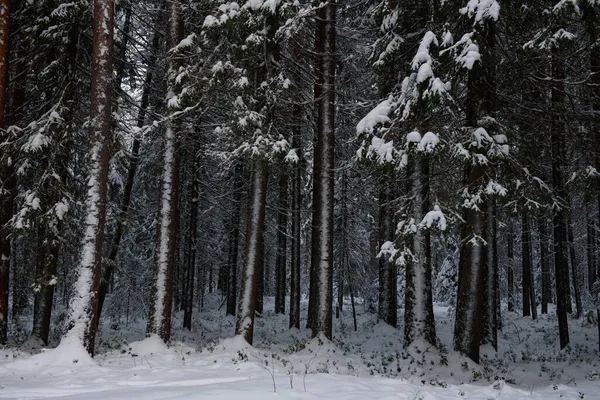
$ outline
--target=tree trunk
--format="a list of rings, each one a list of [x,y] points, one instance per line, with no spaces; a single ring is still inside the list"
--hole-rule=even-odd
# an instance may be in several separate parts
[[[594,223],[589,217],[586,222],[586,236],[587,244],[586,242],[587,260],[587,269],[588,283],[587,288],[589,293],[592,294],[593,292],[593,287],[596,280],[596,269],[593,257],[595,240],[594,235]]]
[[[393,237],[390,234],[390,212],[388,209],[390,188],[391,184],[391,176],[389,176],[389,168],[381,168],[378,175],[378,187],[379,191],[378,208],[378,252],[386,241],[393,241]],[[379,320],[384,321],[389,324],[388,318],[390,303],[389,292],[388,288],[389,284],[389,257],[383,255],[378,258],[379,278],[378,292],[379,296],[378,313]]]
[[[169,342],[171,330],[171,319],[173,295],[173,271],[178,258],[177,244],[178,230],[179,177],[179,141],[176,124],[171,120],[167,120],[164,137],[163,166],[161,181],[161,192],[159,208],[157,243],[157,252],[155,259],[154,275],[152,293],[152,301],[149,311],[147,330],[148,335],[157,335],[165,342]],[[173,0],[168,3],[169,27],[167,49],[173,49],[183,38],[183,24],[180,0]],[[176,79],[178,72],[176,56],[170,53],[167,61],[168,65],[167,80],[167,108],[170,108],[169,101],[175,94]]]
[[[481,340],[482,317],[485,304],[485,279],[488,268],[488,252],[481,238],[486,238],[488,211],[488,199],[484,198],[475,206],[465,208],[464,223],[461,232],[461,242],[458,278],[458,289],[454,338],[454,349],[475,361],[479,363],[479,348]],[[480,119],[486,117],[492,117],[495,110],[495,93],[494,89],[495,71],[494,51],[495,43],[495,22],[488,18],[485,25],[476,28],[475,40],[480,44],[481,61],[475,63],[468,73],[466,106],[465,110],[467,126],[474,130],[478,128]],[[466,185],[470,188],[485,187],[489,178],[488,163],[475,161],[466,168]],[[484,157],[488,156],[486,147],[477,144],[469,148],[472,152]]]
[[[542,314],[548,314],[548,303],[552,301],[551,280],[551,276],[549,254],[549,250],[547,244],[548,243],[545,217],[538,218],[538,225],[540,245],[540,259],[542,278],[542,289],[541,287],[542,297],[541,310]]]
[[[280,172],[279,189],[279,197],[277,219],[277,239],[276,270],[276,290],[275,313],[285,314],[285,309],[286,285],[287,275],[286,267],[287,261],[287,231],[288,209],[288,176],[287,171]]]
[[[302,187],[301,162],[302,156],[300,132],[299,125],[294,128],[292,145],[299,159],[293,167],[292,186],[291,221],[291,260],[290,283],[290,320],[289,324],[290,328],[294,327],[300,329],[300,300],[301,294],[300,290],[301,246],[301,193]],[[299,120],[301,110],[299,106],[294,106],[294,114],[297,120]]]
[[[312,239],[308,320],[307,325],[312,331],[313,338],[322,332],[328,339],[332,339],[333,253],[334,207],[334,159],[335,117],[336,29],[336,0],[330,0],[326,5],[318,8],[316,24],[316,43],[314,96],[317,113],[316,135],[314,152],[313,203]]]
[[[507,232],[507,259],[507,293],[508,311],[514,311],[514,251],[514,234],[511,228],[509,226],[509,232]]]
[[[245,261],[242,273],[241,287],[236,326],[236,335],[241,335],[249,344],[253,344],[253,334],[257,292],[259,270],[263,268],[264,238],[263,239],[265,219],[266,198],[268,175],[267,167],[264,161],[256,160],[253,167],[249,200],[249,208],[247,214],[247,223],[245,253]]]
[[[404,347],[408,347],[415,340],[422,339],[435,346],[436,342],[435,324],[433,311],[432,290],[431,252],[430,233],[429,229],[418,227],[412,238],[412,246],[413,260],[407,263],[406,268],[405,317]],[[414,212],[412,216],[416,224],[420,223],[430,209],[429,200],[429,161],[425,156],[413,155],[412,167],[409,173],[411,184],[411,190],[414,196]]]
[[[579,274],[574,244],[573,223],[572,219],[569,212],[567,224],[568,243],[570,256],[570,261],[571,269],[573,280],[573,286],[576,304],[576,316],[579,320],[582,314],[582,303],[580,291],[581,286],[579,280]]]
[[[101,277],[102,250],[104,234],[109,157],[109,146],[112,125],[113,57],[114,0],[94,0],[91,106],[91,131],[90,170],[86,200],[87,215],[85,221],[84,237],[82,242],[81,259],[78,269],[78,277],[75,284],[75,290],[70,303],[68,318],[68,331],[63,339],[81,343],[92,356],[94,352],[94,347],[98,301],[98,294]]]
[[[190,207],[189,238],[188,262],[186,266],[185,282],[184,286],[185,290],[183,298],[185,298],[184,307],[184,316],[183,327],[191,331],[192,327],[192,317],[194,290],[196,264],[197,244],[198,205],[200,196],[198,171],[199,167],[198,152],[195,148],[192,157],[192,171],[191,175],[193,180],[190,199]]]
[[[234,170],[233,211],[231,217],[231,223],[229,235],[228,262],[228,273],[229,273],[227,289],[227,306],[226,315],[236,315],[237,281],[238,247],[239,245],[239,228],[241,208],[242,186],[242,167],[239,163]]]
[[[523,316],[530,316],[534,302],[531,296],[531,288],[532,284],[531,279],[532,274],[531,269],[531,262],[532,258],[531,253],[531,244],[527,210],[523,208],[522,213],[522,304]]]
[[[496,205],[494,200],[490,200],[488,204],[489,210],[488,226],[486,231],[487,251],[487,256],[488,260],[485,281],[485,303],[483,312],[482,335],[481,344],[490,343],[497,351],[498,312],[498,282],[496,238]]]
[[[0,344],[5,344],[7,339],[9,308],[8,302],[9,298],[11,253],[10,232],[9,223],[13,213],[14,181],[14,173],[10,160],[4,160],[0,167],[0,182],[3,182],[2,193],[0,200]],[[9,45],[10,31],[10,12],[11,0],[0,0],[0,143],[8,142],[9,138],[6,131],[7,123],[5,112],[8,102]]]
[[[563,170],[565,165],[564,152],[564,123],[560,120],[564,104],[564,88],[565,68],[564,61],[558,49],[554,46],[552,50],[552,83],[551,96],[553,112],[551,123],[552,165],[552,188],[559,201],[567,200],[564,184]],[[554,207],[553,224],[554,258],[556,282],[557,309],[560,341],[560,349],[566,347],[569,343],[568,321],[567,316],[570,299],[567,290],[569,284],[568,275],[567,231],[566,226],[566,206],[562,203],[559,207]]]

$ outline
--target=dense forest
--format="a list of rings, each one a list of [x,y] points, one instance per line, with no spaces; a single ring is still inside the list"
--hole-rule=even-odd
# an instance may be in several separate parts
[[[510,0],[349,0],[345,1],[267,0],[74,0],[0,1],[0,346],[39,348],[71,343],[95,356],[101,332],[143,323],[146,335],[170,344],[174,330],[197,330],[196,317],[207,309],[232,318],[237,334],[252,346],[256,321],[285,316],[285,329],[309,329],[312,337],[334,340],[336,319],[349,315],[357,331],[357,309],[400,331],[405,350],[416,343],[439,347],[434,304],[447,305],[453,325],[452,349],[479,364],[483,344],[498,349],[499,333],[507,327],[506,314],[535,320],[551,313],[559,350],[569,346],[572,325],[598,324],[600,273],[600,2],[593,0],[514,1]]]

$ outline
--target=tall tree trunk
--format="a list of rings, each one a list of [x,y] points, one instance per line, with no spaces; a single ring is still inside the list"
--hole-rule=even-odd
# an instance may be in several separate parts
[[[294,128],[292,144],[299,159],[293,167],[292,183],[291,216],[291,260],[290,283],[290,320],[289,324],[290,328],[294,327],[300,329],[300,299],[301,295],[300,291],[301,245],[301,201],[302,179],[301,160],[302,156],[299,120],[301,111],[300,106],[294,105],[294,114],[298,123]]]
[[[196,264],[197,242],[198,205],[200,196],[198,171],[199,167],[198,152],[195,148],[192,156],[193,162],[191,175],[193,180],[191,191],[190,204],[189,237],[188,262],[186,266],[185,282],[184,286],[185,290],[184,296],[185,300],[184,305],[184,316],[183,327],[191,331],[192,327],[192,317],[194,290]]]
[[[514,311],[514,268],[515,264],[514,253],[514,234],[511,228],[509,228],[509,232],[507,232],[507,289],[507,293],[508,311]]]
[[[155,257],[154,275],[152,293],[152,303],[150,307],[147,328],[147,335],[157,335],[165,342],[169,342],[171,330],[171,319],[173,295],[173,271],[179,255],[177,249],[178,226],[179,180],[179,141],[176,123],[169,119],[166,123],[164,138],[163,167],[161,182],[161,192],[159,208],[157,243],[157,253]],[[167,49],[173,49],[183,38],[183,20],[180,0],[173,0],[168,3],[169,27],[167,39]],[[176,78],[178,74],[178,62],[174,54],[170,53],[167,61],[168,65],[167,80],[167,104],[169,109],[169,101],[175,94]]]
[[[552,167],[552,188],[558,201],[564,202],[567,198],[564,181],[563,172],[565,161],[563,152],[565,139],[564,124],[561,119],[564,103],[564,91],[565,65],[559,50],[553,45],[552,50],[552,79],[551,96],[553,112],[553,117],[551,121]],[[556,282],[557,309],[560,341],[560,349],[566,347],[569,343],[568,321],[567,316],[570,297],[566,289],[569,285],[568,274],[568,265],[566,217],[566,204],[554,208],[553,225],[554,258]]]
[[[404,347],[408,347],[412,342],[418,339],[423,339],[435,346],[436,344],[435,324],[433,311],[432,288],[431,253],[430,233],[429,229],[418,227],[412,238],[412,246],[413,260],[407,263],[406,270],[405,317]],[[409,173],[411,184],[411,190],[414,196],[414,212],[412,216],[416,224],[420,223],[430,209],[429,200],[429,161],[425,156],[413,155],[412,167]]]
[[[552,301],[551,280],[550,262],[549,257],[548,241],[546,227],[546,218],[541,216],[538,220],[538,226],[540,246],[540,259],[542,278],[542,286],[541,291],[542,295],[541,310],[542,314],[548,314],[548,303]]]
[[[226,315],[236,315],[237,283],[237,271],[238,257],[239,235],[239,227],[241,210],[242,184],[242,164],[237,164],[234,170],[234,176],[233,180],[234,184],[233,195],[233,211],[231,217],[231,224],[229,234],[228,263],[228,273],[229,273],[227,289],[227,306]]]
[[[245,252],[245,262],[243,267],[235,335],[241,335],[249,344],[253,344],[253,334],[257,292],[259,270],[263,268],[264,238],[263,239],[264,229],[268,172],[265,161],[256,160],[252,173],[247,221]]]
[[[534,299],[531,298],[531,289],[532,283],[531,278],[532,274],[531,270],[532,268],[531,242],[528,218],[527,209],[523,209],[522,212],[522,304],[523,316],[531,316],[532,307],[534,307]]]
[[[115,231],[113,235],[108,257],[106,260],[99,292],[98,319],[98,324],[102,312],[105,299],[109,288],[109,284],[112,280],[120,245],[126,224],[129,212],[133,187],[139,159],[140,143],[138,138],[134,137],[132,145],[126,182],[123,193],[115,225]],[[157,31],[153,37],[150,59],[143,86],[141,102],[137,117],[136,126],[139,128],[143,127],[149,105],[150,93],[152,89],[154,67],[160,39],[160,35]]]
[[[573,281],[573,287],[576,305],[576,317],[580,318],[582,314],[582,303],[580,291],[581,286],[579,280],[579,274],[574,243],[573,222],[569,211],[568,213],[567,230],[568,238],[568,242],[570,257],[570,262]]]
[[[346,171],[342,171],[341,181],[340,202],[340,224],[338,248],[339,249],[337,257],[338,272],[337,287],[337,301],[336,318],[340,318],[340,316],[343,311],[343,305],[345,282],[349,264],[348,259],[347,217],[347,198],[348,194],[347,187],[347,178]]]
[[[378,182],[378,187],[379,191],[378,200],[378,252],[386,241],[393,241],[393,237],[389,237],[389,226],[388,195],[390,191],[391,181],[391,177],[388,176],[389,168],[383,168],[379,171]],[[388,275],[389,271],[388,265],[389,261],[387,256],[381,255],[378,260],[379,276],[378,295],[379,293],[378,314],[379,320],[388,322],[389,303],[390,303],[388,286],[389,284],[389,279]]]
[[[326,5],[318,8],[316,23],[316,43],[314,96],[317,112],[316,138],[314,151],[313,208],[309,305],[307,326],[311,329],[313,337],[323,332],[327,338],[332,339],[333,253],[334,207],[334,158],[335,116],[336,30],[336,15],[337,5],[335,0],[330,0]]]
[[[87,213],[78,274],[69,308],[68,321],[68,331],[62,341],[72,341],[82,344],[90,354],[94,355],[94,347],[98,301],[98,294],[101,277],[102,250],[104,233],[109,155],[109,146],[112,124],[113,58],[114,0],[94,0],[92,71],[91,104],[91,131],[90,169],[86,202]]]
[[[285,313],[286,282],[287,278],[287,272],[286,268],[287,260],[287,238],[288,234],[287,230],[288,212],[288,176],[287,171],[280,172],[279,187],[279,197],[277,219],[277,239],[276,270],[276,290],[275,313]]]
[[[5,344],[7,339],[9,308],[8,304],[10,283],[11,245],[9,236],[10,230],[9,223],[13,213],[14,181],[14,172],[10,161],[6,159],[0,166],[0,183],[2,181],[0,201],[0,344]],[[9,138],[6,130],[7,124],[5,112],[8,102],[9,45],[10,31],[10,0],[1,0],[0,5],[0,143],[6,143]]]
[[[497,332],[499,328],[498,323],[499,319],[498,302],[499,293],[498,292],[498,270],[496,241],[496,205],[493,199],[488,202],[489,212],[488,225],[486,230],[487,252],[487,256],[488,260],[485,281],[485,303],[483,312],[482,335],[481,344],[490,343],[497,351]]]
[[[488,200],[484,198],[476,207],[472,206],[465,209],[463,226],[461,232],[461,242],[458,279],[458,290],[455,327],[454,332],[454,348],[478,363],[481,335],[483,308],[485,304],[485,279],[488,268],[488,252],[482,239],[486,237],[488,213]],[[480,25],[475,25],[476,32],[475,39],[480,45],[481,61],[475,63],[468,73],[466,108],[465,106],[466,125],[473,130],[478,129],[480,118],[492,117],[495,111],[495,22],[489,17]],[[489,178],[489,167],[487,163],[475,161],[466,168],[466,185],[470,188],[484,187]],[[474,153],[487,158],[487,150],[485,145],[474,144],[470,149]]]
[[[596,242],[594,221],[590,218],[588,218],[586,226],[587,228],[587,249],[588,283],[588,290],[591,295],[594,290],[594,285],[596,281],[596,273],[595,250],[595,246]]]

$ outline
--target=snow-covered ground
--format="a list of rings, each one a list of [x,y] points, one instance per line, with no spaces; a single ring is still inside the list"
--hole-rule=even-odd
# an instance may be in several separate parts
[[[108,399],[285,399],[497,399],[600,399],[600,365],[596,327],[579,320],[570,320],[571,347],[558,352],[556,318],[552,313],[535,321],[510,313],[503,313],[504,330],[500,333],[499,353],[485,347],[481,366],[475,365],[452,351],[452,317],[450,308],[437,306],[435,310],[440,351],[419,343],[405,352],[402,345],[402,328],[396,330],[378,322],[376,316],[358,307],[358,331],[354,332],[350,308],[344,309],[343,318],[335,321],[335,338],[332,343],[323,338],[310,339],[309,331],[287,330],[287,316],[274,316],[270,298],[255,328],[255,347],[250,347],[240,338],[232,338],[235,319],[223,316],[224,310],[196,313],[193,333],[176,328],[172,347],[167,347],[155,338],[144,339],[143,324],[111,331],[105,324],[97,357],[92,359],[78,347],[64,343],[56,349],[32,355],[22,349],[0,349],[0,398],[30,399],[37,398]],[[216,310],[221,300],[214,297],[206,309]]]

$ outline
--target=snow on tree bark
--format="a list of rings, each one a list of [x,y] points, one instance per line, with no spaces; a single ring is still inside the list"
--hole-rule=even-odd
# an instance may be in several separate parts
[[[314,96],[317,112],[317,122],[315,135],[313,191],[313,209],[309,303],[307,327],[311,329],[313,337],[323,332],[327,338],[332,339],[333,264],[334,194],[334,149],[335,127],[335,80],[336,64],[335,60],[336,42],[336,0],[331,0],[325,5],[318,8],[316,17],[315,68],[316,79],[314,87]]]
[[[102,249],[104,233],[109,154],[108,146],[112,127],[113,52],[114,0],[94,0],[91,106],[91,132],[90,169],[87,185],[88,189],[86,197],[86,214],[80,260],[77,270],[78,275],[69,307],[67,322],[68,331],[63,338],[63,342],[69,342],[83,345],[89,353],[93,356],[96,327],[94,322],[97,312],[98,296],[101,274]]]
[[[242,272],[240,294],[235,331],[237,335],[241,335],[249,344],[253,344],[253,334],[259,270],[263,267],[264,240],[263,236],[265,220],[266,197],[268,178],[268,170],[264,160],[255,160],[252,173],[247,223],[244,266]]]
[[[170,118],[166,123],[164,138],[163,163],[159,209],[157,244],[157,253],[155,257],[154,278],[152,292],[152,303],[150,307],[147,328],[147,335],[157,335],[165,342],[169,342],[171,330],[171,320],[173,293],[173,270],[178,257],[177,246],[178,208],[179,178],[179,150],[178,125]],[[167,47],[170,51],[167,62],[168,66],[167,77],[167,109],[173,112],[178,106],[174,100],[176,80],[178,73],[178,62],[172,50],[183,40],[183,23],[181,5],[179,0],[170,1],[167,8],[169,23],[169,27],[167,39]]]

